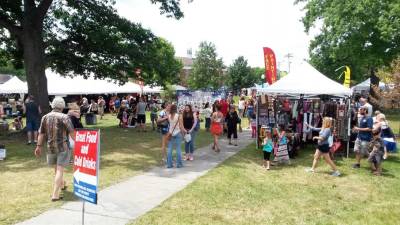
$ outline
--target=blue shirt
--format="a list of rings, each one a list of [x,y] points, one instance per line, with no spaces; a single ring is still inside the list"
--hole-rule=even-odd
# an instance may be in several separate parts
[[[270,152],[272,152],[273,148],[273,145],[271,139],[268,139],[267,142],[263,147],[263,151]]]
[[[324,128],[326,129],[321,129],[319,133],[319,136],[323,138],[324,139],[320,141],[319,140],[318,145],[324,145],[329,144],[329,136],[331,136],[331,129],[329,128]]]
[[[359,124],[359,128],[370,128],[372,131],[373,125],[373,119],[370,117],[365,116],[361,118]],[[357,137],[362,141],[371,141],[372,137],[372,132],[370,131],[359,131]]]

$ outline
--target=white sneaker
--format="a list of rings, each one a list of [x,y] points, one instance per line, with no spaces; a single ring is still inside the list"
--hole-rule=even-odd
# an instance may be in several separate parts
[[[305,171],[309,173],[314,173],[315,171],[311,168],[306,168]]]
[[[336,171],[334,171],[331,175],[335,177],[339,177],[341,174],[338,170]]]

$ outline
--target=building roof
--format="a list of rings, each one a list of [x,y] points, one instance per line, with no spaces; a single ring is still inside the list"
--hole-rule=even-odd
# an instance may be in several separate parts
[[[177,57],[183,64],[184,67],[192,67],[193,65],[193,58],[187,57]]]
[[[0,84],[2,84],[6,82],[12,78],[13,76],[12,75],[4,74],[0,74]]]

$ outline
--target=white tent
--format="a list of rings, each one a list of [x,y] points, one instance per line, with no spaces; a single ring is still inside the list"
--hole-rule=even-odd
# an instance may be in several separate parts
[[[18,77],[14,76],[12,78],[0,86],[0,94],[14,94],[16,93],[21,94],[25,94],[28,92],[27,83],[20,80]]]
[[[49,95],[70,95],[93,94],[105,94],[124,93],[128,94],[135,93],[141,93],[142,90],[138,84],[132,82],[128,82],[123,85],[119,85],[116,80],[108,79],[104,80],[96,79],[92,76],[85,80],[82,76],[78,76],[70,77],[68,76],[64,77],[50,70],[46,70],[47,83]],[[28,93],[27,83],[20,80],[16,77],[14,77],[8,81],[0,86],[0,94],[21,93]],[[145,86],[143,89],[143,93],[160,93],[163,88],[156,86],[157,87]]]
[[[172,85],[172,88],[176,91],[184,91],[189,90],[185,87],[180,85]]]
[[[157,94],[162,92],[163,88],[160,86],[155,86],[147,85],[143,87],[143,93],[148,94]]]
[[[300,94],[309,95],[319,95],[326,94],[324,95],[343,96],[350,96],[352,93],[351,89],[347,88],[340,84],[332,80],[321,73],[313,67],[307,62],[303,61],[303,62],[296,64],[292,65],[292,71],[287,75],[279,80],[275,83],[260,92],[264,93],[282,95],[296,95]]]
[[[102,94],[125,93],[141,93],[140,85],[130,82],[128,82],[121,86],[117,84],[118,83],[114,80],[109,79],[107,80],[94,79],[92,76],[85,80],[82,76],[77,76],[72,78],[67,76],[68,77],[63,77],[60,75],[49,70],[46,70],[46,74],[48,81],[48,91],[50,95],[67,95],[90,94]]]
[[[358,92],[364,91],[368,91],[370,90],[370,86],[371,82],[369,77],[368,79],[362,82],[351,88],[353,91]],[[386,84],[382,82],[379,82],[379,87],[380,89],[384,89],[386,88]]]

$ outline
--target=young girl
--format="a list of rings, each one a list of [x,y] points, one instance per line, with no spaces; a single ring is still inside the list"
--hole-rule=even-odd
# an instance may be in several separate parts
[[[270,156],[273,149],[273,144],[272,140],[271,133],[269,130],[265,130],[265,137],[262,144],[263,146],[263,154],[264,156],[263,167],[267,169],[268,170],[270,170]]]
[[[275,154],[276,156],[275,160],[279,162],[281,162],[283,161],[287,163],[290,163],[287,146],[288,142],[284,125],[282,125],[278,127],[280,128],[276,128],[276,150]]]
[[[256,120],[256,116],[254,113],[251,118],[250,125],[251,125],[252,133],[252,138],[256,138],[257,134],[256,129],[257,124]]]
[[[387,159],[387,151],[385,147],[384,143],[381,137],[380,138],[381,132],[380,128],[372,131],[373,136],[373,140],[369,143],[370,153],[368,160],[371,164],[371,168],[374,175],[379,176],[381,175],[382,171],[381,162],[382,164],[383,159]]]
[[[227,125],[228,129],[228,135],[229,145],[232,145],[232,136],[233,134],[234,144],[236,146],[238,146],[237,139],[238,139],[237,130],[237,126],[240,122],[240,119],[236,111],[234,106],[232,106],[226,116],[225,121]]]
[[[220,152],[218,141],[219,136],[222,134],[223,130],[222,126],[223,120],[223,115],[220,110],[221,110],[221,106],[217,103],[214,105],[215,111],[211,117],[211,130],[210,128],[211,134],[212,134],[214,139],[213,143],[212,148],[215,152]]]
[[[129,118],[128,109],[126,108],[122,109],[124,110],[122,114],[122,126],[123,128],[127,128],[128,126],[128,116]]]

